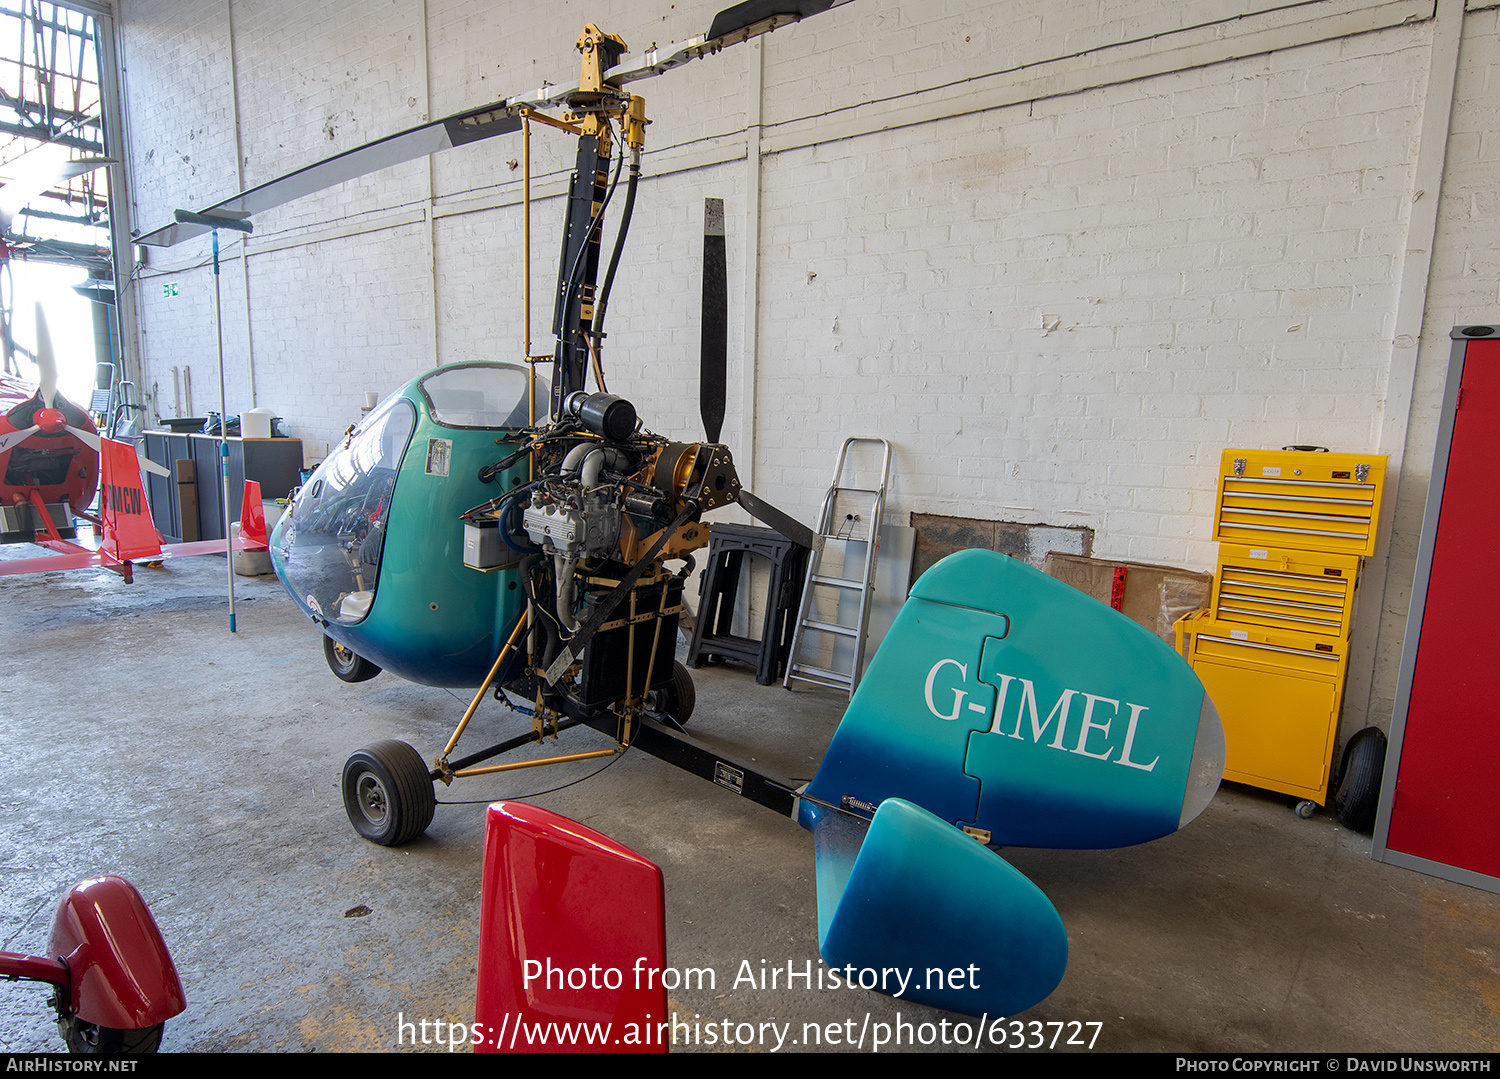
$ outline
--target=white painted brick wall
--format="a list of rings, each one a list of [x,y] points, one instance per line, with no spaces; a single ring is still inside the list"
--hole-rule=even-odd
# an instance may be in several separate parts
[[[730,444],[744,453],[750,418],[734,415],[745,367],[744,275],[759,275],[755,489],[806,519],[815,515],[839,442],[849,434],[885,434],[899,449],[889,509],[1093,526],[1099,555],[1211,568],[1214,470],[1222,447],[1314,443],[1351,451],[1373,449],[1379,435],[1431,40],[1430,21],[1316,41],[1312,31],[1260,55],[1088,85],[1086,74],[1126,49],[1168,48],[1201,24],[1228,38],[1276,7],[1268,0],[1011,2],[861,0],[764,39],[763,129],[779,148],[761,161],[761,219],[748,222],[748,166],[741,158],[754,50],[738,48],[645,84],[652,146],[608,320],[607,377],[661,434],[695,438],[702,198],[725,198],[730,250]],[[641,49],[704,30],[716,4],[565,3],[527,9],[469,0],[364,0],[316,9],[287,0],[120,0],[137,222],[143,229],[235,190],[235,91],[247,184],[413,124],[576,74],[575,36],[590,19]],[[257,396],[313,443],[329,443],[356,414],[365,391],[390,392],[434,354],[446,361],[521,355],[519,181],[517,136],[398,167],[263,217],[248,271]],[[1493,318],[1499,310],[1495,186],[1499,40],[1494,8],[1468,14],[1448,164],[1440,226],[1397,518],[1397,561],[1414,551],[1451,324]],[[170,368],[192,365],[199,411],[214,380],[206,242],[156,256],[139,289],[146,382],[170,402]],[[533,346],[547,352],[561,200],[549,194],[533,208]],[[235,261],[223,276],[231,411],[248,395],[244,275]],[[975,111],[965,98],[1023,69],[1073,88]],[[438,218],[268,251],[263,238],[330,226],[371,227],[397,208]],[[533,142],[539,184],[572,167],[567,138],[540,130]],[[499,196],[493,208],[441,217],[464,200]],[[1406,593],[1390,588],[1387,624],[1404,619]],[[1394,660],[1382,655],[1376,693],[1393,691]],[[937,94],[946,104],[918,123],[908,110]],[[746,267],[747,227],[757,230],[759,265]],[[230,8],[238,87],[229,86]],[[161,281],[179,280],[183,295],[163,300]]]
[[[1370,711],[1372,722],[1389,714],[1395,693],[1404,630],[1451,349],[1450,330],[1457,325],[1500,322],[1500,200],[1496,196],[1496,177],[1500,167],[1500,9],[1492,8],[1467,14],[1451,121],[1430,283],[1405,448],[1405,465],[1396,513]]]

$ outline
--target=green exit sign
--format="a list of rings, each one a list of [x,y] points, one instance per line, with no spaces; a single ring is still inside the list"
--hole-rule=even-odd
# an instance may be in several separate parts
[[[163,294],[164,298],[176,298],[179,294],[179,283],[175,282],[163,283]]]

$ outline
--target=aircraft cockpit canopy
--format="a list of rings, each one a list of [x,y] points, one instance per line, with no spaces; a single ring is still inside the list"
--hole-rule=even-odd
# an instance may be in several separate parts
[[[408,399],[393,394],[358,426],[349,443],[336,451],[319,467],[295,500],[290,528],[282,534],[287,573],[300,599],[311,612],[328,621],[347,624],[360,621],[370,610],[377,583],[390,502],[399,467],[416,424],[416,409]]]
[[[527,373],[520,367],[477,363],[442,368],[423,377],[418,384],[434,421],[443,426],[466,428],[525,428],[531,423],[527,402]],[[538,380],[540,401],[546,401],[545,381]],[[545,420],[545,406],[539,405],[538,418]]]
[[[477,431],[525,428],[530,422],[527,395],[528,375],[524,368],[498,363],[477,362],[448,366],[422,376],[378,405],[316,470],[295,499],[289,522],[278,531],[277,545],[288,584],[308,613],[328,623],[350,625],[364,620],[373,605],[398,476],[415,431],[426,420],[419,416],[419,400],[437,426]],[[423,438],[426,473],[447,477],[452,438]],[[547,401],[546,381],[538,378],[538,401]],[[486,447],[493,450],[493,439],[474,434]]]

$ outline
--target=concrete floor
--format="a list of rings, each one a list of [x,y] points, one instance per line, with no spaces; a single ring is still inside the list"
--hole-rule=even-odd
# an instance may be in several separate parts
[[[407,740],[432,757],[464,708],[454,694],[382,677],[346,686],[326,671],[316,629],[300,616],[272,578],[238,579],[239,633],[227,633],[223,559],[199,558],[139,572],[135,585],[92,571],[0,580],[0,726],[6,748],[0,808],[0,949],[42,951],[55,902],[75,880],[109,870],[130,877],[145,894],[180,969],[190,1006],[166,1028],[164,1051],[398,1049],[398,1019],[472,1020],[483,807],[441,805],[426,837],[400,850],[369,845],[348,827],[337,790],[342,761],[354,750],[383,737]],[[1302,822],[1282,797],[1232,785],[1184,832],[1137,848],[1098,852],[1011,850],[1006,856],[1053,899],[1070,933],[1071,965],[1059,989],[1023,1019],[1100,1024],[1095,1049],[1122,1051],[1493,1051],[1500,1047],[1500,897],[1369,861],[1369,841],[1322,815]],[[674,992],[671,1004],[682,1020],[800,1024],[939,1021],[947,1015],[864,991],[733,988],[739,963],[816,959],[812,839],[789,821],[644,755],[630,753],[589,781],[535,800],[625,842],[662,865],[668,886],[668,963],[716,969],[717,988]],[[757,687],[747,670],[700,671],[694,733],[788,777],[809,777],[843,707],[836,697]],[[60,1050],[41,986],[0,983],[0,1051]],[[589,775],[598,763],[458,783],[438,797],[447,801],[515,796]],[[487,705],[481,737],[522,723]],[[592,732],[573,732],[572,746],[603,744]]]

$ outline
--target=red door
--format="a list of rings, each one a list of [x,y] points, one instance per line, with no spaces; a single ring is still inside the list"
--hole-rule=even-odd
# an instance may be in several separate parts
[[[1500,339],[1468,342],[1436,537],[1387,841],[1389,849],[1494,877],[1500,877],[1500,657],[1496,629],[1500,624],[1500,393]]]

